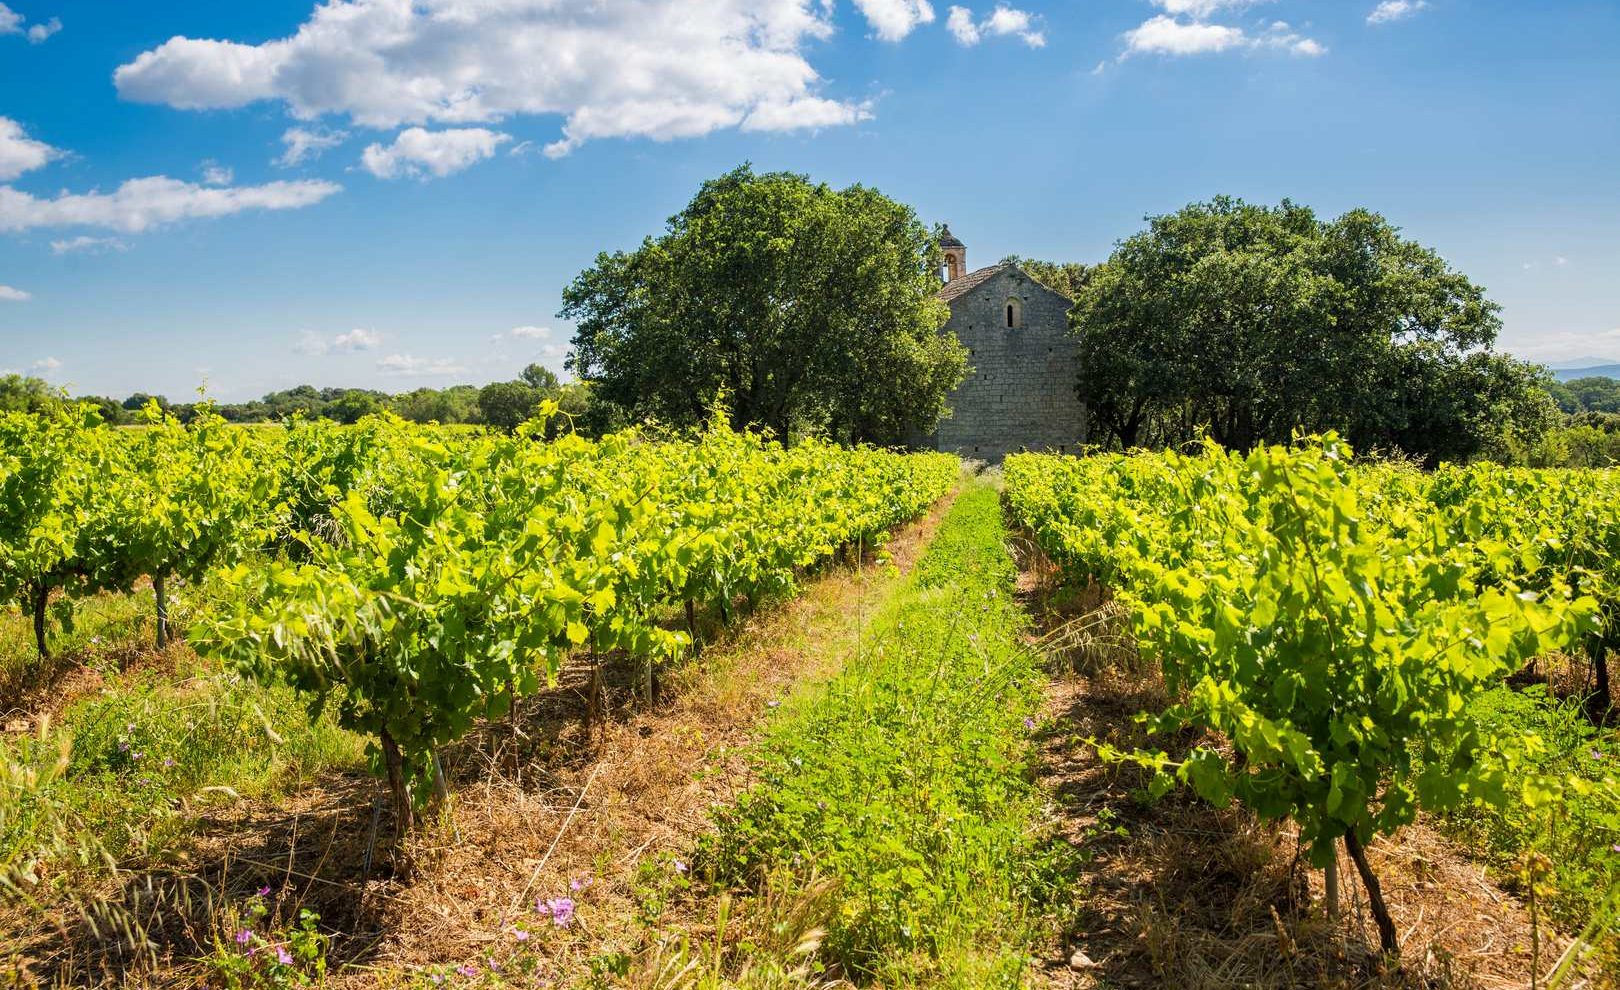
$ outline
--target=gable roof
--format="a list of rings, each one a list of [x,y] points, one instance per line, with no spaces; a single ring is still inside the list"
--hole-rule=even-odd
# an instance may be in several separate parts
[[[947,302],[952,301],[986,282],[1001,272],[1014,266],[1005,262],[974,271],[946,284],[938,294],[938,298]]]
[[[1031,275],[1016,263],[1005,261],[994,265],[977,270],[946,284],[938,293],[936,297],[947,303],[951,303],[1004,272],[1011,271],[1026,280],[1038,290],[1046,292],[1068,301],[1072,305],[1074,301],[1067,294],[1057,291]]]

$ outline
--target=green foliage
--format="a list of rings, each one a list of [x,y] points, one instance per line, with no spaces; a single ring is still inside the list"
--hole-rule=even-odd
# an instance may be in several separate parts
[[[269,680],[285,679],[311,696],[316,709],[334,702],[340,724],[375,739],[377,761],[388,770],[404,815],[406,794],[425,802],[437,748],[465,733],[476,718],[504,714],[514,698],[553,681],[567,655],[623,650],[658,663],[680,654],[687,639],[658,625],[658,612],[690,600],[707,603],[790,588],[797,571],[918,513],[944,490],[955,470],[955,458],[842,449],[815,442],[787,449],[718,426],[693,443],[653,441],[631,432],[595,444],[574,435],[543,444],[529,438],[546,428],[542,418],[507,436],[463,436],[368,421],[357,434],[310,428],[295,433],[290,515],[308,529],[294,529],[287,559],[239,565],[222,574],[231,592],[198,623],[197,648]]]
[[[837,190],[792,173],[757,174],[745,165],[705,184],[659,238],[648,238],[635,252],[604,253],[566,289],[562,315],[578,323],[570,366],[607,403],[639,418],[686,426],[703,421],[715,396],[725,394],[735,427],[767,426],[780,438],[824,431],[838,438],[892,444],[914,428],[927,432],[944,412],[944,398],[965,374],[965,352],[953,338],[938,333],[948,314],[937,293],[938,248],[911,209],[863,186]]]
[[[1551,383],[1549,390],[1564,413],[1573,414],[1585,412],[1604,413],[1620,413],[1620,380],[1602,376],[1572,379],[1564,382]]]
[[[1029,905],[1042,901],[1042,861],[1033,827],[1040,799],[1027,771],[1027,718],[1035,709],[1040,675],[1039,658],[1020,640],[1027,620],[1012,597],[1015,567],[1006,549],[997,495],[988,485],[975,484],[959,496],[931,545],[895,599],[863,631],[861,651],[833,681],[790,702],[771,729],[756,764],[761,782],[724,814],[706,858],[720,881],[764,884],[776,871],[789,870],[804,884],[833,882],[837,907],[825,948],[847,972],[873,974],[886,985],[917,985],[926,971],[959,976],[966,985],[1016,985],[1030,928]]]
[[[0,376],[0,412],[44,412],[58,405],[61,399],[46,381],[39,378],[12,373]]]
[[[553,392],[560,388],[560,383],[556,374],[543,366],[532,362],[524,368],[519,377],[521,381],[531,387],[548,393]]]
[[[268,888],[249,899],[239,913],[227,919],[222,931],[215,933],[213,953],[205,960],[215,977],[226,990],[278,990],[324,984],[327,966],[326,955],[330,939],[318,930],[319,915],[309,910],[299,910],[297,920],[288,925],[278,925],[269,902],[270,892]]]
[[[149,425],[105,445],[94,490],[95,496],[78,545],[91,588],[130,591],[139,577],[149,576],[157,589],[157,646],[164,647],[168,636],[165,582],[174,577],[197,583],[214,568],[235,562],[251,549],[264,543],[273,522],[276,478],[262,463],[271,450],[263,436],[230,426],[205,405],[184,425],[164,414],[154,401],[143,411]]]
[[[0,413],[0,599],[15,601],[33,618],[37,648],[42,657],[48,653],[47,614],[52,593],[59,588],[82,588],[88,569],[80,538],[95,506],[107,506],[100,475],[109,446],[97,412],[92,407],[57,404],[35,414],[20,412]]]
[[[1077,460],[1021,455],[1006,466],[1011,508],[1053,557],[1076,577],[1108,584],[1131,609],[1143,649],[1158,659],[1181,700],[1156,721],[1162,731],[1190,724],[1216,730],[1232,745],[1231,753],[1201,747],[1178,766],[1161,753],[1147,762],[1219,804],[1236,797],[1265,818],[1293,817],[1320,862],[1335,838],[1351,832],[1364,841],[1411,821],[1419,809],[1446,810],[1474,803],[1546,805],[1560,795],[1564,782],[1527,772],[1537,741],[1524,733],[1495,731],[1475,716],[1470,703],[1537,655],[1575,643],[1597,627],[1598,601],[1571,589],[1571,577],[1553,568],[1558,547],[1540,540],[1493,548],[1457,542],[1454,535],[1477,503],[1448,512],[1415,497],[1413,485],[1389,498],[1383,473],[1357,471],[1344,445],[1332,437],[1299,448],[1263,447],[1243,456],[1208,447],[1200,453]],[[1481,566],[1506,555],[1518,562],[1509,570]]]
[[[0,883],[8,868],[39,881],[67,882],[67,868],[99,871],[104,855],[116,864],[164,851],[188,832],[196,817],[220,801],[274,792],[327,766],[356,764],[360,756],[360,743],[327,720],[311,721],[291,688],[265,688],[200,665],[170,673],[150,672],[71,705],[45,733],[0,739]]]
[[[1602,468],[1620,464],[1620,413],[1587,411],[1564,415],[1558,424],[1541,435],[1518,443],[1504,443],[1502,453],[1495,458],[1504,463],[1533,467]]]
[[[464,424],[477,422],[479,416],[477,405],[479,389],[468,384],[444,389],[421,388],[394,396],[390,403],[391,411],[402,418],[415,423]]]
[[[384,399],[372,392],[356,389],[350,389],[328,404],[323,411],[323,415],[340,423],[353,424],[366,416],[375,414],[384,410]]]
[[[510,434],[534,415],[545,395],[540,389],[524,381],[492,383],[479,390],[478,407],[482,423]]]
[[[1233,449],[1287,441],[1295,430],[1342,432],[1362,448],[1398,449],[1433,461],[1491,452],[1504,432],[1524,443],[1552,424],[1545,379],[1538,369],[1486,351],[1500,327],[1496,304],[1431,250],[1404,238],[1380,215],[1357,209],[1329,222],[1291,201],[1267,208],[1224,197],[1150,219],[1148,229],[1123,241],[1107,262],[1090,270],[1071,316],[1081,346],[1081,386],[1099,426],[1098,435],[1125,447],[1181,444],[1203,431]]]
[[[1038,282],[1072,300],[1077,299],[1089,280],[1095,267],[1073,262],[1054,262],[1023,258],[1014,255],[1006,257],[1003,262],[1017,265]]]
[[[1492,733],[1532,733],[1542,742],[1530,761],[1533,772],[1547,776],[1576,778],[1589,786],[1569,789],[1557,806],[1539,809],[1512,803],[1498,807],[1468,806],[1449,813],[1441,820],[1446,829],[1495,866],[1501,876],[1512,878],[1519,872],[1526,853],[1541,852],[1552,866],[1548,879],[1553,895],[1547,902],[1555,922],[1568,931],[1578,931],[1600,913],[1620,874],[1620,791],[1613,784],[1620,771],[1620,737],[1596,729],[1576,702],[1559,702],[1538,685],[1522,692],[1503,687],[1487,692],[1472,704],[1472,715]]]

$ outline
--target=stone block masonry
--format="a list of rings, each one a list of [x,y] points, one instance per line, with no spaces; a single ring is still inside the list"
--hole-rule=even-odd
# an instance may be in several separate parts
[[[1077,342],[1068,334],[1069,299],[1039,284],[1015,265],[1002,265],[976,272],[948,284],[941,294],[952,308],[946,331],[954,332],[969,353],[970,374],[947,400],[953,414],[940,422],[932,442],[940,450],[998,463],[1006,454],[1026,450],[1072,452],[1085,442],[1086,411],[1077,391],[1079,363]]]

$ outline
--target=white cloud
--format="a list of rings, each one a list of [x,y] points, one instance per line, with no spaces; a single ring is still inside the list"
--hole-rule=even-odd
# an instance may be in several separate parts
[[[377,362],[377,369],[384,374],[406,377],[421,377],[446,376],[464,373],[469,369],[451,359],[431,359],[421,358],[406,353],[388,355]]]
[[[510,135],[482,128],[465,128],[430,131],[415,126],[399,133],[391,145],[373,143],[365,149],[362,156],[363,168],[380,178],[390,179],[406,176],[420,178],[448,176],[492,156],[501,144],[510,140]]]
[[[1376,25],[1394,22],[1410,18],[1428,6],[1427,0],[1383,0],[1367,15],[1367,23]]]
[[[972,46],[989,37],[1016,37],[1032,48],[1043,47],[1046,43],[1044,35],[1036,26],[1036,17],[1025,11],[1002,4],[996,6],[990,15],[976,23],[972,11],[966,7],[952,6],[948,11],[947,28],[959,43],[965,46]]]
[[[879,39],[894,42],[902,40],[920,25],[931,23],[935,20],[935,12],[929,0],[854,0],[855,4],[863,13]]]
[[[1042,47],[1046,44],[1044,34],[1034,28],[1034,17],[1026,11],[1006,6],[998,5],[987,20],[981,27],[982,33],[992,36],[1015,36],[1031,47]]]
[[[274,160],[274,164],[284,167],[292,167],[319,156],[326,151],[341,144],[348,136],[347,132],[339,130],[328,130],[321,128],[295,127],[285,130],[281,139],[284,145],[284,152]]]
[[[339,352],[351,352],[372,349],[380,345],[383,336],[375,330],[363,328],[356,328],[347,332],[338,334],[333,340],[333,350]]]
[[[548,338],[552,332],[549,327],[527,325],[513,328],[506,333],[512,338],[533,339],[541,339]]]
[[[75,253],[96,254],[115,251],[120,252],[128,250],[128,244],[118,238],[110,237],[95,237],[82,235],[69,239],[50,241],[50,247],[53,254],[62,255]]]
[[[1172,15],[1185,15],[1197,20],[1202,20],[1222,11],[1243,9],[1270,0],[1153,0],[1154,4]]]
[[[847,125],[871,119],[871,101],[850,103],[816,97],[806,97],[783,103],[763,103],[755,107],[739,126],[741,130],[753,132],[777,132]],[[559,149],[554,145],[546,148],[548,156],[557,157]]]
[[[87,226],[133,233],[188,219],[220,217],[250,210],[285,210],[313,205],[340,191],[338,184],[322,181],[280,181],[251,186],[208,187],[162,176],[126,180],[112,192],[62,193],[53,198],[40,198],[6,185],[0,185],[0,232],[22,231],[38,227]]]
[[[62,24],[59,18],[53,17],[48,21],[30,26],[26,30],[22,27],[26,20],[25,16],[13,10],[4,3],[0,3],[0,35],[24,34],[31,43],[37,44],[43,42],[62,29]]]
[[[294,349],[300,353],[317,356],[333,353],[351,353],[374,349],[380,345],[384,336],[375,330],[364,328],[356,328],[328,338],[310,331],[302,331]]]
[[[1265,32],[1253,40],[1253,46],[1284,50],[1297,55],[1316,57],[1326,54],[1327,49],[1317,41],[1300,35],[1285,21],[1274,21]]]
[[[967,46],[975,45],[982,39],[971,10],[958,6],[951,6],[948,11],[946,26],[948,30],[960,44]]]
[[[62,362],[58,359],[52,356],[48,356],[33,363],[32,369],[36,371],[50,372],[62,368]]]
[[[1566,266],[1569,262],[1568,258],[1564,256],[1555,256],[1554,260],[1556,265],[1561,267]]]
[[[8,285],[0,284],[0,301],[20,302],[27,301],[32,298],[31,293],[13,287]]]
[[[48,22],[33,25],[29,27],[26,33],[28,41],[33,44],[40,44],[61,30],[63,25],[60,19],[53,16]]]
[[[1241,28],[1195,20],[1185,21],[1170,14],[1159,14],[1124,34],[1125,50],[1121,57],[1139,54],[1178,56],[1218,53],[1233,50],[1279,50],[1306,57],[1326,55],[1327,48],[1313,39],[1300,35],[1285,21],[1274,21],[1258,34],[1252,35]],[[1233,4],[1201,4],[1188,0],[1160,0],[1167,9],[1180,4],[1189,10],[1214,11]]]
[[[204,161],[200,167],[204,183],[213,186],[226,186],[231,184],[234,179],[234,171],[228,166],[221,165],[211,159]]]
[[[611,137],[643,137],[661,140],[698,136],[749,122],[758,129],[814,127],[860,120],[861,110],[847,103],[837,114],[805,52],[809,43],[832,35],[833,4],[825,0],[396,0],[333,0],[320,4],[292,36],[257,44],[175,37],[117,69],[114,80],[122,98],[190,109],[238,107],[260,101],[280,101],[301,121],[333,113],[368,128],[493,123],[518,115],[560,115],[563,135],[547,147],[552,155],[564,154],[589,140]]]
[[[322,336],[306,330],[300,332],[298,341],[293,345],[293,349],[299,353],[309,355],[322,355],[328,352],[331,344]]]
[[[1125,33],[1126,51],[1131,54],[1189,55],[1224,51],[1245,45],[1247,37],[1241,29],[1222,25],[1183,22],[1171,16],[1158,15]]]
[[[42,167],[62,155],[61,151],[45,143],[28,137],[22,125],[8,117],[0,116],[0,181],[9,181],[25,173]]]
[[[1548,363],[1593,363],[1620,362],[1620,327],[1602,330],[1523,331],[1516,333],[1510,329],[1504,332],[1499,340],[1500,346],[1529,359]]]

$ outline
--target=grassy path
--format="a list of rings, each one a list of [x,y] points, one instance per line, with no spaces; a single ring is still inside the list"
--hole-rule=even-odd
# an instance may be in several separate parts
[[[714,878],[745,890],[743,909],[772,916],[761,929],[799,928],[802,957],[815,942],[814,963],[801,966],[800,977],[823,966],[827,974],[889,986],[1009,987],[1020,985],[1029,969],[1028,946],[1037,939],[1045,862],[1037,837],[1042,800],[1028,770],[1030,719],[1039,704],[1042,670],[1024,638],[1029,619],[1013,595],[1016,568],[1008,551],[997,490],[988,481],[969,482],[910,577],[871,619],[858,654],[836,677],[784,705],[755,759],[761,782],[720,815],[718,833],[704,851],[702,865]],[[701,986],[793,985],[793,954],[739,947],[710,952],[709,961],[735,979]]]

